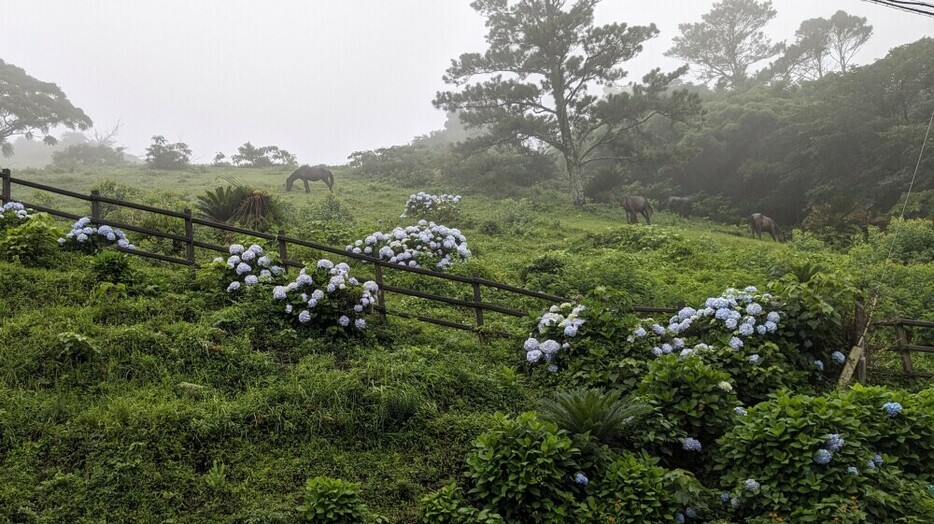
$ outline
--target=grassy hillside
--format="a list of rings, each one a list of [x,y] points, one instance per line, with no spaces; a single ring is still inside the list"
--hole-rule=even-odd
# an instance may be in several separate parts
[[[269,309],[269,293],[249,293],[235,301],[205,273],[129,257],[131,276],[116,280],[90,256],[57,252],[37,267],[0,261],[0,483],[0,520],[27,522],[295,522],[306,479],[322,475],[360,483],[363,501],[391,522],[416,522],[419,498],[461,477],[472,441],[495,423],[494,412],[514,414],[538,408],[538,401],[569,385],[566,378],[529,367],[521,344],[534,322],[491,316],[493,324],[515,334],[515,338],[487,338],[396,318],[358,338],[303,331]],[[812,265],[829,275],[847,277],[864,290],[881,286],[878,317],[897,315],[933,319],[929,298],[934,296],[934,263],[891,263],[882,274],[889,237],[880,234],[848,253],[838,253],[801,233],[789,245],[751,239],[746,227],[657,213],[654,226],[626,226],[623,210],[600,206],[575,210],[556,192],[535,189],[524,199],[506,201],[466,195],[458,224],[473,250],[473,260],[454,269],[569,297],[582,297],[598,285],[619,289],[625,302],[651,305],[698,304],[730,287],[764,286],[778,273]],[[329,200],[324,184],[313,185],[312,194],[283,192],[284,170],[205,169],[200,172],[170,173],[130,170],[67,175],[38,172],[13,175],[83,193],[99,186],[106,194],[176,208],[193,207],[195,196],[234,176],[249,185],[271,192],[285,204],[285,229],[294,235],[342,246],[375,231],[408,224],[399,216],[411,189],[376,184],[336,169],[335,200]],[[428,306],[418,299],[391,297],[389,307],[461,320],[468,312]],[[13,198],[81,213],[86,204],[15,188]],[[880,352],[872,361],[871,378],[878,383],[899,384],[884,370],[896,367],[896,356]],[[430,290],[455,296],[468,292],[453,285],[435,285]],[[412,286],[431,286],[404,274],[394,282]],[[146,249],[171,248],[143,238],[134,241]],[[535,311],[545,304],[526,300],[513,305]],[[881,345],[892,337],[880,329],[872,338]],[[934,369],[921,357],[915,368]],[[215,242],[250,240],[216,237]]]

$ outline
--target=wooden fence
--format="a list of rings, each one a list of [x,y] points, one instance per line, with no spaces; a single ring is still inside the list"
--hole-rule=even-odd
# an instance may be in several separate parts
[[[934,353],[934,346],[921,345],[913,343],[913,328],[931,329],[934,328],[934,322],[908,319],[903,319],[900,318],[889,321],[877,322],[873,325],[880,326],[889,326],[894,328],[896,335],[896,344],[895,348],[899,353],[902,361],[904,374],[907,376],[913,386],[917,377],[934,377],[934,373],[919,371],[915,371],[913,365],[911,358],[911,353],[915,352],[928,353]]]
[[[483,288],[493,289],[519,297],[531,297],[549,303],[568,302],[566,298],[530,290],[486,279],[456,275],[399,265],[364,254],[355,254],[342,249],[288,236],[281,230],[276,234],[260,232],[195,217],[190,209],[178,212],[106,197],[95,190],[87,195],[13,177],[9,169],[2,169],[0,173],[2,188],[0,196],[3,203],[11,201],[12,186],[25,187],[90,202],[90,219],[96,225],[106,225],[124,230],[182,243],[186,249],[184,258],[139,250],[117,249],[126,253],[196,268],[196,249],[228,254],[228,248],[196,240],[194,232],[196,226],[239,234],[274,242],[284,267],[302,268],[305,264],[289,258],[289,246],[312,249],[371,264],[374,269],[373,279],[379,286],[375,308],[384,322],[388,314],[457,329],[484,333],[484,312],[489,311],[512,317],[527,317],[531,312],[483,301]],[[417,274],[424,278],[457,282],[471,285],[473,293],[473,300],[464,300],[386,284],[384,280],[384,271],[398,271]],[[405,311],[391,310],[386,307],[386,292],[419,298],[451,306],[467,308],[474,312],[470,323],[454,322]],[[102,217],[101,204],[108,204],[147,212],[184,221],[184,236],[109,220]],[[30,208],[59,217],[76,220],[82,216],[44,206],[16,200]],[[637,313],[674,313],[678,308],[667,307],[633,306],[631,310]]]

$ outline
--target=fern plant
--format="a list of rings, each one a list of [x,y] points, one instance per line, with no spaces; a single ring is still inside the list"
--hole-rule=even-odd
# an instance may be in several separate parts
[[[217,222],[228,223],[232,221],[240,208],[249,190],[243,186],[228,186],[224,187],[218,187],[212,192],[207,190],[204,194],[197,197],[198,202],[196,206],[200,214],[206,218]]]
[[[627,397],[622,397],[619,391],[602,391],[598,389],[578,389],[567,391],[557,392],[552,399],[541,400],[539,407],[542,418],[553,422],[560,428],[574,434],[588,434],[591,439],[601,444],[613,444],[621,441],[639,418],[651,412],[652,408],[648,404],[631,400]]]

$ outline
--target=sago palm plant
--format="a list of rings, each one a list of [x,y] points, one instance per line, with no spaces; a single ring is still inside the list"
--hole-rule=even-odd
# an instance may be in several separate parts
[[[653,410],[648,404],[622,397],[618,391],[602,391],[598,389],[579,389],[557,392],[552,399],[545,399],[540,402],[540,412],[541,416],[573,434],[589,434],[590,438],[600,444],[613,444],[621,441],[639,418]]]

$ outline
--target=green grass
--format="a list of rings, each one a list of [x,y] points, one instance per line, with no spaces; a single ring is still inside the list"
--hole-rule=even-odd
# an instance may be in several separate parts
[[[524,371],[519,340],[493,338],[482,340],[470,334],[395,318],[360,341],[299,336],[285,325],[255,315],[255,302],[234,303],[198,282],[187,269],[131,258],[137,278],[125,295],[101,295],[87,257],[63,253],[50,269],[25,268],[15,263],[0,263],[0,468],[0,520],[28,522],[293,522],[306,478],[324,475],[361,483],[363,498],[372,509],[396,522],[415,522],[417,498],[459,477],[467,449],[497,410],[513,413],[534,408],[550,387]],[[752,240],[745,227],[656,213],[654,226],[627,226],[622,210],[599,204],[575,210],[558,191],[536,189],[520,200],[504,201],[477,195],[465,195],[459,224],[476,256],[456,270],[572,297],[600,284],[621,288],[636,302],[651,305],[693,304],[730,286],[765,285],[773,265],[808,259],[851,274],[864,286],[871,286],[882,267],[812,244]],[[132,168],[80,174],[14,173],[34,181],[85,193],[108,179],[138,189],[144,201],[193,207],[195,197],[231,176],[276,195],[287,207],[286,231],[304,232],[308,217],[325,202],[325,185],[315,184],[311,194],[281,188],[288,171],[223,168],[170,174]],[[372,231],[407,224],[398,217],[411,190],[360,179],[346,169],[335,169],[335,195],[354,215],[353,223],[327,224],[339,247]],[[877,315],[930,318],[934,264],[890,266]],[[423,300],[390,295],[389,307],[464,322],[472,312],[427,304]],[[472,297],[469,285],[427,281],[408,274],[391,274],[387,282],[462,298]],[[97,352],[89,360],[63,358],[60,334],[70,332],[86,335]],[[12,197],[82,213],[88,204],[63,198],[37,196],[32,189],[15,188]],[[489,313],[490,325],[521,335],[528,330],[527,321]],[[545,304],[490,291],[491,300],[535,312]],[[897,355],[880,352],[872,361],[884,370],[899,366]],[[881,346],[895,335],[879,330],[872,339]],[[919,358],[915,368],[934,370],[933,362]]]

